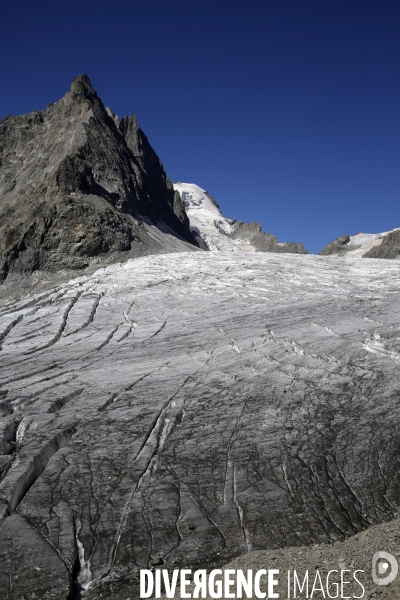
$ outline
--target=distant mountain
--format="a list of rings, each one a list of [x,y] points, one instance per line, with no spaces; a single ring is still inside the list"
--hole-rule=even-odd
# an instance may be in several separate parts
[[[390,231],[376,234],[358,233],[352,236],[344,235],[337,238],[332,242],[324,247],[319,254],[321,255],[340,256],[346,256],[354,258],[373,258],[400,259],[400,227]]]
[[[277,238],[269,233],[263,232],[259,223],[247,223],[226,218],[222,215],[219,205],[204,189],[195,184],[178,182],[174,184],[174,189],[179,192],[188,216],[192,233],[196,238],[200,246],[211,251],[250,252],[271,252],[308,254],[301,243],[294,243],[278,242]]]
[[[29,275],[38,270],[54,272],[62,269],[72,271],[86,268],[95,257],[113,257],[114,262],[123,256],[132,256],[176,250],[188,250],[197,245],[190,231],[189,222],[180,198],[167,177],[160,161],[140,127],[134,115],[120,119],[109,109],[105,108],[86,75],[80,75],[73,82],[71,88],[63,98],[46,109],[17,117],[10,115],[0,123],[0,284],[15,274]]]

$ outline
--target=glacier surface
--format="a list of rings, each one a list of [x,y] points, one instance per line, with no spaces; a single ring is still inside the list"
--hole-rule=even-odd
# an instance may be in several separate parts
[[[206,567],[258,549],[293,546],[340,539],[394,517],[399,509],[400,411],[400,268],[394,261],[258,253],[192,252],[143,257],[105,268],[48,291],[6,304],[0,309],[0,586],[9,600],[25,597],[65,598],[77,585],[95,596],[102,583],[137,577],[139,567]]]

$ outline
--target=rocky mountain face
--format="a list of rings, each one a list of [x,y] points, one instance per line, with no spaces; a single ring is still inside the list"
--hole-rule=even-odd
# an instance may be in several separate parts
[[[243,241],[248,240],[249,244],[254,247],[257,252],[273,252],[299,254],[308,254],[302,243],[290,242],[278,242],[277,237],[269,233],[262,231],[260,224],[256,222],[250,223],[245,223],[241,221],[236,221],[232,224],[233,228],[232,237],[235,240],[239,240]]]
[[[325,256],[343,256],[354,257],[396,259],[400,258],[400,229],[394,229],[390,231],[377,234],[370,234],[358,233],[354,236],[344,235],[337,238],[323,248],[319,254]]]
[[[191,252],[138,258],[99,270],[42,293],[3,305],[0,315],[0,588],[7,600],[57,600],[73,598],[124,600],[135,597],[139,568],[207,568],[251,552],[339,541],[397,516],[400,506],[399,310],[398,263],[372,260],[336,261],[328,257],[248,252]],[[337,560],[353,560],[343,553]],[[291,558],[289,553],[272,556]]]
[[[217,202],[206,191],[195,184],[182,183],[174,183],[174,187],[180,194],[188,216],[192,233],[196,238],[201,247],[213,251],[250,252],[272,252],[302,254],[308,254],[301,243],[294,243],[278,242],[277,238],[269,233],[263,232],[259,223],[246,223],[224,217]]]
[[[197,245],[191,234],[187,217],[179,196],[166,176],[161,163],[138,124],[135,115],[119,120],[110,109],[105,109],[87,76],[78,76],[64,97],[41,112],[37,111],[17,117],[8,116],[0,124],[0,283],[16,274],[28,275],[38,270],[54,272],[63,269],[74,271],[86,268],[95,257],[119,258],[170,250],[160,234],[151,232],[151,224],[175,237],[175,250],[190,250],[187,243]]]

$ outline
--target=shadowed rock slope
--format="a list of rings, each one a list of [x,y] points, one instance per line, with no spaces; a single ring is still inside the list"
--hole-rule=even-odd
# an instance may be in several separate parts
[[[0,377],[0,588],[9,600],[25,598],[65,599],[80,586],[86,598],[119,598],[113,593],[123,581],[132,590],[140,567],[203,567],[226,562],[251,551],[336,542],[397,516],[400,503],[399,264],[374,260],[334,261],[330,257],[296,256],[288,254],[192,252],[140,258],[104,269],[41,294],[2,306],[0,317],[1,362]]]
[[[160,231],[168,232],[175,237],[175,250],[190,250],[181,240],[195,244],[179,194],[175,194],[171,183],[167,178],[161,163],[138,124],[135,115],[118,120],[110,109],[105,109],[86,75],[75,78],[69,92],[60,100],[41,112],[37,111],[17,117],[8,115],[0,124],[0,283],[17,274],[29,275],[38,270],[53,272],[64,270],[75,271],[88,267],[94,257],[125,257],[170,250],[169,243],[164,241]],[[159,226],[158,232],[152,233],[150,223]]]

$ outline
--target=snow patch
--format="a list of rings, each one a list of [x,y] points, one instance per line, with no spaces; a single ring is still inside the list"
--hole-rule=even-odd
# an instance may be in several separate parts
[[[349,249],[347,253],[343,256],[353,258],[358,257],[362,257],[370,250],[374,247],[382,245],[383,240],[388,234],[398,230],[400,228],[396,228],[389,231],[374,234],[364,233],[357,233],[356,235],[350,236],[350,241],[346,244]],[[332,256],[339,256],[339,254],[332,254]]]

